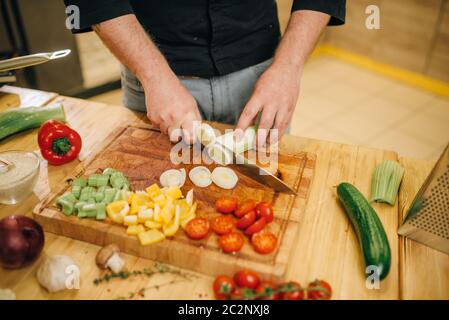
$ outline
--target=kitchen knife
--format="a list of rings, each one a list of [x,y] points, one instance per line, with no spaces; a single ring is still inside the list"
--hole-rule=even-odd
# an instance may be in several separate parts
[[[40,53],[18,57],[1,61],[0,62],[0,72],[3,72],[22,68],[26,67],[41,64],[53,60],[57,59],[62,58],[70,54],[71,50],[67,49],[65,50],[56,51],[54,52]]]
[[[259,166],[254,162],[246,158],[241,154],[236,153],[226,146],[216,140],[217,144],[232,155],[234,162],[233,162],[237,168],[239,172],[259,182],[260,183],[273,189],[277,192],[281,192],[290,194],[297,195],[297,192],[287,184],[267,170]]]

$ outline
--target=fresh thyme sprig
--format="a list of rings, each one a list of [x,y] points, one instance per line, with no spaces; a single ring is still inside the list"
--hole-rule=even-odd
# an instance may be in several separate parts
[[[120,279],[124,280],[132,277],[143,276],[151,277],[156,274],[164,274],[168,273],[169,274],[176,275],[186,280],[190,280],[196,277],[195,275],[181,271],[182,270],[172,268],[164,264],[156,263],[153,268],[145,268],[141,270],[126,271],[122,271],[118,273],[111,272],[93,280],[94,285],[98,285],[104,282],[108,282],[114,279]]]

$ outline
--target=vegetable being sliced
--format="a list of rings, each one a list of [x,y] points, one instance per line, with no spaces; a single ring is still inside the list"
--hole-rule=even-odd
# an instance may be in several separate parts
[[[192,168],[189,173],[189,177],[193,184],[196,186],[203,188],[207,187],[212,183],[211,174],[210,170],[206,167],[202,166],[198,166],[193,168]]]
[[[377,270],[380,280],[384,279],[389,273],[391,262],[391,252],[387,236],[380,220],[375,211],[370,205],[366,199],[353,185],[344,182],[337,186],[337,194],[344,207],[346,212],[350,219],[357,235],[366,266],[375,266]]]
[[[397,196],[398,192],[404,173],[404,168],[394,161],[386,160],[377,166],[374,171],[372,176],[371,187],[371,201],[380,202],[384,202],[394,206]]]
[[[216,136],[214,129],[208,124],[206,123],[201,123],[197,130],[197,136],[202,145],[207,146],[210,144],[215,142]]]
[[[213,182],[218,186],[224,189],[233,189],[236,185],[238,181],[238,177],[235,172],[231,169],[226,167],[216,167],[213,171],[211,177]]]

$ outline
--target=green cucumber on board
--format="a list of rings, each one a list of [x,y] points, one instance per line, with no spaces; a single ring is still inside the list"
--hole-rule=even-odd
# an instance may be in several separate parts
[[[337,193],[340,200],[341,201],[357,235],[366,267],[373,266],[377,267],[379,278],[381,281],[388,275],[391,264],[391,251],[387,236],[380,220],[377,214],[368,201],[359,190],[349,183],[343,182],[337,186]]]

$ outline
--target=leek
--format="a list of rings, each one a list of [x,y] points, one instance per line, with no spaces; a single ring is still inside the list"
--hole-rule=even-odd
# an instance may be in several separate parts
[[[377,166],[374,171],[372,176],[371,187],[371,201],[378,202],[383,202],[394,206],[399,188],[401,182],[404,174],[404,168],[400,166],[396,161],[386,160]]]

